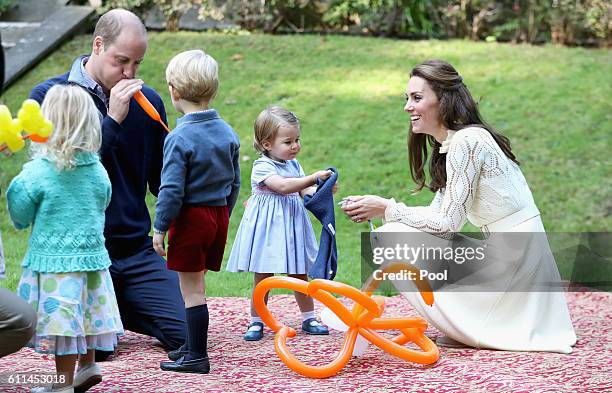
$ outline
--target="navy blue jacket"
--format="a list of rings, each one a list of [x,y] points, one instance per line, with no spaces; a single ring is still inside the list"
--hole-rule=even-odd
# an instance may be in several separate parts
[[[332,174],[328,179],[323,181],[317,180],[317,189],[314,195],[305,195],[304,200],[304,206],[322,223],[322,230],[320,238],[319,250],[315,261],[309,271],[309,276],[314,279],[319,278],[333,280],[337,272],[337,257],[334,203],[332,189],[338,178],[338,173],[336,169],[331,166]]]
[[[30,97],[41,104],[47,92],[55,84],[77,83],[89,92],[102,116],[102,147],[100,153],[102,162],[108,173],[112,186],[112,196],[110,204],[106,211],[106,217],[104,233],[109,250],[114,248],[113,243],[121,244],[124,252],[126,247],[140,247],[150,232],[151,220],[145,200],[147,192],[147,185],[152,194],[158,196],[163,158],[163,148],[166,132],[159,123],[150,118],[132,98],[128,114],[124,121],[120,124],[107,115],[106,102],[82,79],[80,63],[84,57],[76,59],[71,70],[64,74],[50,79],[36,86],[30,93]],[[151,88],[145,85],[141,88],[143,93],[157,110],[165,123],[167,123],[165,109],[161,97]]]

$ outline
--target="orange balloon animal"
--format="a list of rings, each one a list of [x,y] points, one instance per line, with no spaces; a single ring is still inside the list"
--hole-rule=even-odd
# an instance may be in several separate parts
[[[423,318],[381,318],[384,308],[384,297],[372,297],[372,293],[380,282],[372,278],[364,285],[365,293],[348,285],[328,280],[316,279],[310,282],[288,277],[267,277],[255,287],[253,294],[253,303],[258,314],[267,325],[276,332],[275,339],[275,349],[278,356],[289,368],[302,375],[314,378],[326,378],[334,375],[346,365],[352,356],[358,334],[388,353],[405,360],[423,364],[434,364],[439,358],[439,349],[424,333],[428,324]],[[264,302],[265,293],[274,288],[281,288],[301,292],[318,300],[334,312],[348,328],[338,356],[325,366],[310,366],[297,359],[288,349],[286,344],[287,338],[295,337],[297,331],[276,321]],[[415,281],[426,304],[432,305],[434,300],[432,292],[427,281]],[[412,266],[401,263],[393,263],[386,266],[384,271],[417,270]],[[397,329],[402,333],[391,340],[378,334],[374,331],[387,329]],[[350,312],[332,293],[348,297],[356,303]],[[415,343],[422,351],[412,350],[402,345],[410,342]]]
[[[150,117],[154,120],[160,123],[167,132],[170,132],[170,130],[162,120],[160,115],[155,108],[146,97],[139,89],[133,96],[135,100],[142,108],[147,114]]]

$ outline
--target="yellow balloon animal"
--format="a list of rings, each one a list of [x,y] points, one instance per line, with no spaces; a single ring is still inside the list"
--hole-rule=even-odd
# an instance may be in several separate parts
[[[17,118],[13,119],[9,110],[5,105],[0,105],[0,143],[0,152],[7,148],[12,152],[16,152],[22,149],[25,145],[24,139],[30,139],[34,142],[42,143],[47,141],[53,130],[53,124],[42,115],[40,105],[34,100],[28,99],[23,102],[21,109],[18,111]],[[22,135],[23,130],[26,134]]]

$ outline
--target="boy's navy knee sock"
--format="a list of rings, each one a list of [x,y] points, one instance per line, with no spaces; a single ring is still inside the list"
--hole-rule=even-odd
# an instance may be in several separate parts
[[[188,338],[187,345],[188,343],[189,354],[185,356],[185,360],[199,359],[207,356],[207,337],[209,321],[209,314],[207,304],[203,304],[195,307],[186,308],[186,320],[188,332],[187,336]]]

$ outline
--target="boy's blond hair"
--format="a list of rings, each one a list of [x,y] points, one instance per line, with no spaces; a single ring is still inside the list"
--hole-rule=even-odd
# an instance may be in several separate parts
[[[282,126],[296,126],[299,131],[300,125],[299,120],[294,113],[276,105],[271,105],[260,113],[257,118],[254,125],[254,148],[261,153],[265,155],[266,151],[262,144],[267,141],[271,143],[275,139],[279,129]]]
[[[218,75],[218,65],[215,59],[201,50],[191,50],[180,53],[172,58],[166,69],[166,77],[167,81],[179,94],[182,99],[195,103],[208,102],[213,99],[217,92],[219,84]]]
[[[45,157],[56,163],[58,169],[70,169],[76,165],[75,154],[81,152],[98,152],[102,144],[101,123],[101,116],[97,109],[91,96],[82,88],[76,85],[55,85],[47,93],[43,102],[41,110],[44,117],[53,123],[53,131],[47,143],[32,144],[33,157]]]

